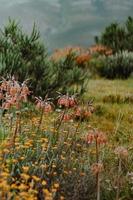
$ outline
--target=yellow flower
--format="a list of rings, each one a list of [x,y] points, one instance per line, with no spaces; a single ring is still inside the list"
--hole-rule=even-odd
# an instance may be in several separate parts
[[[29,169],[29,167],[27,166],[23,166],[22,168],[25,173],[27,173]]]
[[[40,182],[40,178],[36,176],[32,176],[33,179],[38,182],[39,180]]]
[[[44,179],[42,182],[43,187],[44,186],[48,184],[47,183]]]
[[[64,174],[68,174],[68,172],[66,171],[64,171]]]
[[[28,186],[22,183],[23,184],[21,184],[18,186],[19,190],[27,190],[28,188]]]
[[[2,177],[7,178],[9,175],[10,174],[6,172],[2,172],[1,175]]]
[[[54,188],[52,190],[53,193],[57,192],[57,190],[58,189]]]
[[[17,189],[19,187],[15,184],[12,184],[11,187],[11,189]]]
[[[47,190],[49,189],[45,189],[42,191],[46,194],[44,195],[49,195],[51,193]]]
[[[61,160],[65,160],[66,158],[65,157],[61,155]]]
[[[81,172],[80,174],[81,176],[85,176],[85,173]]]
[[[11,190],[10,189],[10,187],[4,179],[0,184],[0,190],[7,191]]]
[[[21,176],[21,177],[27,181],[27,180],[31,177],[27,174],[22,173]]]
[[[64,200],[65,199],[64,196],[60,196],[60,200]]]
[[[57,183],[55,183],[54,186],[54,188],[59,188],[59,184]]]
[[[76,168],[73,168],[74,171],[76,171]]]
[[[56,174],[57,176],[57,172],[53,172],[54,177]]]

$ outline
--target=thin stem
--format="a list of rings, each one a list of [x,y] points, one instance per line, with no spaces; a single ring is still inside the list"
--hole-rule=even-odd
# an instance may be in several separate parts
[[[38,126],[38,130],[39,130],[42,123],[44,111],[42,107],[41,114]]]
[[[57,131],[58,131],[62,123],[64,116],[66,112],[66,108],[63,112],[63,113],[59,122],[58,126],[57,127]]]
[[[13,119],[13,117],[11,113],[10,115],[10,131],[12,131]]]
[[[119,158],[118,168],[118,172],[117,185],[116,198],[116,200],[119,200],[120,192],[120,176],[121,170],[121,166],[122,162],[121,164],[121,158]]]
[[[96,189],[97,191],[96,190],[97,200],[100,200],[100,173],[99,171],[96,175]],[[97,137],[96,139],[96,163],[99,164],[99,146],[97,141]]]
[[[15,145],[15,142],[18,130],[19,126],[19,114],[17,114],[16,123],[15,130],[13,136],[13,145]]]
[[[100,162],[99,161],[99,148],[97,140],[97,137],[96,140],[96,163]]]

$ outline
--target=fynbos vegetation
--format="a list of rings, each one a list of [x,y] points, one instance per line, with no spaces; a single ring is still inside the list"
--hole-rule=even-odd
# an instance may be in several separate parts
[[[0,138],[0,200],[110,200],[131,200],[133,196],[133,111],[132,107],[133,101],[133,81],[132,76],[133,70],[132,33],[133,29],[131,16],[129,17],[124,27],[114,24],[107,28],[99,40],[97,37],[98,44],[88,48],[71,47],[58,50],[50,57],[40,39],[40,35],[35,25],[30,35],[23,32],[21,26],[14,21],[9,20],[9,24],[0,32]],[[102,76],[107,79],[101,79]]]

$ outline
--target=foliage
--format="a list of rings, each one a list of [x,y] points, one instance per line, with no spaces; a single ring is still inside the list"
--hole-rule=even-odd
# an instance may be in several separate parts
[[[112,49],[108,48],[108,47],[103,45],[97,44],[98,45],[94,45],[89,48],[89,51],[91,55],[95,56],[102,55],[106,55],[107,56],[112,54],[112,52],[113,54]]]
[[[99,38],[97,35],[95,38],[95,42],[101,44],[105,45],[109,47],[115,52],[126,50],[131,51],[133,51],[133,18],[129,16],[124,25],[121,25],[117,23],[113,23],[106,27],[104,31]]]
[[[55,81],[53,81],[52,89],[53,88],[59,88],[60,85],[62,85],[61,90],[61,92],[66,93],[66,92],[73,93],[77,93],[82,94],[84,93],[88,78],[89,74],[87,69],[86,68],[82,68],[77,65],[76,58],[76,54],[72,52],[68,52],[70,53],[65,56],[65,57],[57,61],[53,61],[54,71],[54,77],[53,77]]]
[[[79,69],[74,60],[72,55],[66,57],[64,61],[55,63],[50,59],[48,58],[47,51],[40,39],[40,34],[34,24],[33,29],[30,35],[24,33],[20,25],[13,20],[9,19],[9,22],[0,33],[0,75],[6,77],[10,74],[15,76],[15,78],[22,82],[27,79],[31,80],[30,81],[30,90],[34,92],[35,95],[39,95],[44,96],[50,92],[54,93],[55,91],[60,90],[64,91],[73,84],[76,85],[81,85],[81,90],[77,92],[83,92],[83,87],[85,79],[85,73],[80,69]]]
[[[46,59],[47,55],[46,50],[39,40],[40,36],[39,32],[37,30],[35,25],[34,24],[33,29],[31,35],[24,33],[23,32],[20,26],[13,20],[8,19],[10,20],[7,26],[6,25],[2,31],[1,29],[0,40],[0,74],[3,76],[14,75],[19,81],[23,81],[26,79],[30,79],[31,81],[31,90],[32,90],[37,94],[42,93],[43,90],[44,82],[47,83],[47,77],[49,73],[49,68],[46,62]]]
[[[119,78],[125,79],[127,78],[132,74],[133,70],[133,54],[132,52],[122,51],[124,52],[120,52],[113,55],[107,56],[109,57],[104,56],[99,58],[100,60],[100,64],[96,66],[97,68],[98,73],[102,76],[110,79]]]
[[[79,189],[85,192],[85,196],[92,197],[94,196],[95,187],[93,183],[93,178],[87,167],[86,170],[82,163],[86,158],[86,151],[83,157],[79,155],[83,153],[80,148],[82,142],[82,147],[86,148],[86,142],[79,137],[77,133],[77,138],[73,142],[73,135],[65,130],[65,126],[62,130],[62,125],[67,122],[64,118],[68,111],[70,109],[78,106],[76,101],[73,96],[64,95],[59,97],[58,102],[59,105],[64,105],[66,109],[62,119],[62,111],[57,120],[55,115],[51,119],[48,113],[52,111],[52,103],[46,96],[44,100],[37,98],[35,103],[37,112],[33,111],[28,106],[24,113],[21,104],[16,104],[24,101],[28,101],[27,96],[29,93],[28,86],[19,84],[15,79],[7,80],[4,79],[0,86],[2,106],[1,107],[1,111],[6,110],[6,114],[1,116],[3,122],[2,125],[6,130],[2,137],[0,151],[0,163],[2,166],[0,173],[0,190],[1,188],[0,198],[5,199],[16,199],[16,196],[25,199],[29,198],[34,199],[58,199],[62,198],[73,199],[81,199],[81,194],[77,191]],[[72,127],[76,135],[77,131],[77,127]],[[46,127],[44,120],[48,122],[48,127]],[[67,135],[60,134],[60,127],[62,132]],[[81,165],[79,165],[79,161],[81,158]],[[26,127],[31,130],[26,131]],[[12,108],[16,109],[13,112]],[[17,99],[19,95],[20,99]],[[68,182],[71,181],[71,184]]]
[[[78,55],[85,50],[80,47],[75,46],[77,47],[75,47],[69,46],[64,48],[58,49],[57,49],[52,53],[51,58],[53,60],[57,62],[60,60],[64,59],[66,57],[70,54],[72,53],[76,55]]]

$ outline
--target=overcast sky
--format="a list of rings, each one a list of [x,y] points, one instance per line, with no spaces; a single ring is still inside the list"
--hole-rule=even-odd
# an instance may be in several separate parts
[[[0,26],[2,27],[7,21],[9,16],[14,19],[19,20],[22,25],[26,31],[30,32],[35,21],[47,46],[50,50],[55,48],[62,47],[69,45],[84,45],[86,46],[92,44],[94,36],[100,33],[106,25],[107,25],[111,22],[117,21],[120,22],[124,21],[129,15],[133,16],[133,0],[0,0]]]

